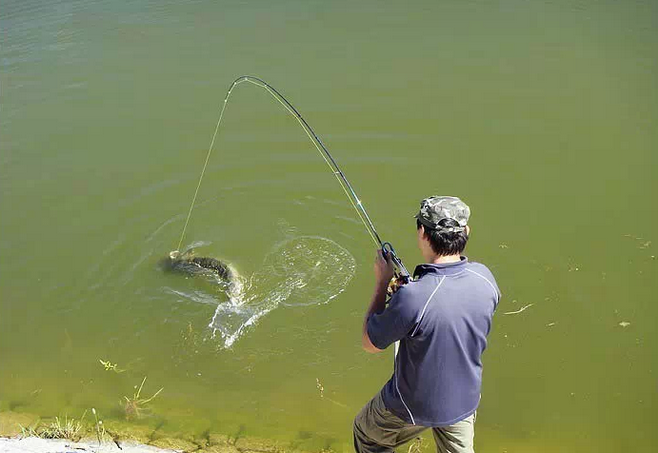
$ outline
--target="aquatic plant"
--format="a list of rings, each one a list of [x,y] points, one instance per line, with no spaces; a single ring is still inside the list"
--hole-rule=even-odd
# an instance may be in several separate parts
[[[139,387],[135,386],[136,390],[131,398],[124,396],[125,402],[123,405],[126,417],[129,420],[136,418],[140,418],[147,414],[150,410],[145,406],[159,395],[163,388],[161,388],[149,398],[141,398],[141,392],[147,377],[145,376]]]
[[[320,398],[325,400],[331,403],[344,409],[346,409],[349,407],[342,403],[341,403],[330,398],[325,396],[325,389],[319,378],[316,378],[316,387],[319,392],[319,394]]]
[[[118,364],[114,363],[114,364],[109,361],[105,361],[101,359],[99,359],[99,361],[104,367],[106,371],[113,371],[117,373],[121,373],[126,371],[122,369],[118,369]]]
[[[424,439],[421,437],[417,437],[411,442],[409,446],[408,453],[422,453],[424,445]]]
[[[316,388],[317,388],[319,392],[320,398],[323,398],[324,396],[324,388],[322,384],[319,379],[320,378],[316,378]]]

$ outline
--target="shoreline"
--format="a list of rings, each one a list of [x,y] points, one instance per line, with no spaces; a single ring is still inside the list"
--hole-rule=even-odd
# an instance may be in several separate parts
[[[98,423],[48,418],[43,418],[35,414],[6,411],[0,411],[0,452],[5,453],[73,453],[92,452],[115,453],[162,453],[174,451],[188,453],[312,453],[305,450],[300,450],[293,445],[266,439],[245,436],[233,437],[225,434],[205,432],[201,438],[180,432],[172,433],[161,433],[158,429],[125,421],[108,420]],[[57,438],[51,438],[51,432],[43,432],[47,428],[54,425],[63,428],[56,432]],[[78,429],[66,431],[69,422]],[[325,453],[332,451],[331,449],[321,449]]]

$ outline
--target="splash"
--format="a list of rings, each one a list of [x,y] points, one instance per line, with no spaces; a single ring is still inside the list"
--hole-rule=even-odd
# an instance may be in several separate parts
[[[228,294],[229,300],[218,305],[209,326],[212,330],[214,337],[220,337],[223,348],[230,348],[249,328],[257,323],[260,318],[280,306],[303,306],[325,304],[342,293],[353,276],[356,266],[355,258],[345,249],[335,242],[322,237],[312,236],[300,236],[277,243],[265,258],[262,268],[247,280],[240,278],[241,284]]]

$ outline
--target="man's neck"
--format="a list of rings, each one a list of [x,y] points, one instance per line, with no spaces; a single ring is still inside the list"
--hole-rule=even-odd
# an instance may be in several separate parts
[[[461,260],[461,256],[458,254],[454,255],[447,255],[449,256],[436,255],[429,257],[428,263],[433,264],[444,264],[449,263],[458,262]]]

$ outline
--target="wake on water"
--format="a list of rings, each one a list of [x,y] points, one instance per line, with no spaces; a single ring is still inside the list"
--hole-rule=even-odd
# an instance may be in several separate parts
[[[354,274],[356,263],[354,257],[345,249],[335,242],[319,236],[298,236],[277,243],[265,258],[262,267],[247,279],[234,271],[234,280],[230,286],[222,288],[228,297],[228,301],[219,303],[209,324],[213,336],[221,341],[221,347],[230,348],[249,328],[257,323],[260,318],[280,306],[301,306],[325,304],[342,293]],[[216,304],[216,298],[210,295],[196,292],[191,294],[169,289],[171,292],[197,302]],[[191,245],[188,249],[205,244],[199,243]]]

